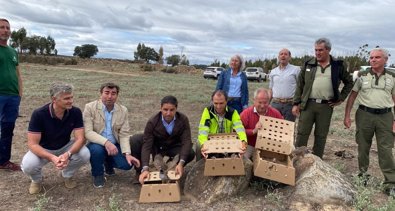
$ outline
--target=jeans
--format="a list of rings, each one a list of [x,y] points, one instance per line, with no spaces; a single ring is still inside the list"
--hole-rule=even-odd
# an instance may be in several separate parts
[[[0,96],[0,126],[1,130],[0,135],[0,165],[1,165],[10,160],[11,156],[11,151],[13,132],[15,125],[16,120],[18,116],[19,111],[19,107],[21,99],[20,96]]]
[[[107,167],[110,168],[115,168],[125,170],[130,170],[133,166],[134,165],[129,165],[125,157],[122,153],[119,144],[115,144],[118,150],[118,153],[114,156],[109,156],[104,146],[99,144],[93,143],[89,143],[87,146],[91,154],[90,162],[91,164],[91,170],[92,176],[100,176],[104,175],[104,163],[106,162]]]
[[[29,150],[25,155],[22,160],[22,164],[21,165],[22,171],[30,177],[32,181],[37,183],[42,181],[43,176],[42,175],[42,168],[50,161],[46,159],[39,157],[35,154]],[[89,151],[84,145],[77,153],[72,155],[72,157],[67,167],[61,171],[64,178],[68,178],[72,177],[77,170],[83,165],[89,161]],[[50,153],[59,156],[63,154],[69,150],[75,141],[71,141],[63,147],[57,150],[46,150]]]

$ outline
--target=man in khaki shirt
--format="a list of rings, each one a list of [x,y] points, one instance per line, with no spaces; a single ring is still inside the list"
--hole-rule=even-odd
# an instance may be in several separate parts
[[[329,39],[325,38],[320,38],[315,43],[315,57],[305,62],[299,75],[293,102],[292,114],[299,117],[295,147],[307,146],[308,140],[314,124],[314,138],[313,153],[321,158],[323,157],[326,140],[334,107],[342,103],[347,97],[352,88],[353,84],[352,78],[348,72],[346,67],[343,61],[334,59],[330,54],[331,46]],[[340,81],[344,84],[343,88],[339,91]]]
[[[116,103],[120,89],[119,86],[113,83],[106,83],[100,86],[100,99],[86,104],[83,114],[85,133],[85,137],[89,143],[87,146],[90,151],[91,155],[90,161],[92,169],[93,183],[94,187],[99,188],[103,187],[105,182],[104,171],[104,166],[106,174],[110,176],[115,174],[114,168],[129,170],[134,166],[139,168],[140,164],[138,159],[131,155],[131,151],[129,139],[129,132],[128,111],[126,107],[117,103]]]
[[[367,179],[369,175],[366,173],[369,166],[369,154],[373,136],[376,136],[378,152],[379,164],[385,179],[384,184],[386,184],[385,193],[395,195],[395,165],[392,152],[394,141],[393,131],[395,127],[392,109],[394,107],[395,95],[395,75],[385,69],[385,65],[388,59],[388,54],[386,50],[379,48],[375,48],[370,53],[370,62],[371,68],[359,74],[360,76],[357,80],[348,99],[345,111],[344,124],[348,129],[351,125],[351,120],[350,115],[355,99],[359,105],[355,118],[356,122],[356,141],[358,145],[358,161],[360,174],[358,175],[363,179]]]

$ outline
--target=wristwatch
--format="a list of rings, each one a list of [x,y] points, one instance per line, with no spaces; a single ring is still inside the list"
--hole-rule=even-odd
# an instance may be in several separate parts
[[[185,162],[185,160],[180,159],[182,160],[179,161],[179,165],[180,163],[184,168]]]
[[[71,160],[73,154],[69,151],[67,151],[68,156],[69,158],[67,159]]]
[[[142,174],[144,171],[149,171],[149,167],[148,166],[144,166],[141,171]]]

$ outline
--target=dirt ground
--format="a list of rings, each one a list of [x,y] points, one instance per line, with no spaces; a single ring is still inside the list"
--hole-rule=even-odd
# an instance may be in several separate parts
[[[278,206],[273,206],[274,201],[269,201],[264,197],[269,193],[265,190],[252,186],[244,193],[237,197],[227,199],[212,205],[194,202],[182,195],[181,203],[169,203],[141,204],[137,203],[141,186],[130,183],[136,172],[116,170],[116,176],[108,177],[105,188],[97,189],[93,187],[89,164],[83,166],[75,177],[79,185],[73,190],[66,189],[56,171],[50,163],[43,170],[45,189],[44,193],[39,195],[29,195],[28,190],[30,180],[21,172],[15,172],[0,170],[0,210],[49,210],[115,210],[119,208],[125,210],[257,210],[279,210]],[[102,77],[101,82],[110,76],[121,83],[138,83],[141,77],[151,77],[148,75],[157,73],[114,71],[108,71],[98,68],[80,66],[76,67],[59,67],[22,64],[22,71],[25,83],[26,94],[22,100],[20,108],[20,116],[17,120],[14,136],[11,161],[20,163],[24,154],[27,152],[26,135],[31,112],[48,101],[47,87],[39,85],[40,83],[47,84],[55,78],[46,76],[54,73],[58,80],[62,79],[73,80],[69,74],[73,74],[79,72],[77,77]],[[328,139],[324,157],[324,161],[330,164],[350,178],[357,173],[357,159],[356,146],[354,138],[355,129],[345,131],[342,121],[344,109],[344,104],[336,109],[332,122],[331,129]],[[136,123],[132,124],[132,131],[142,131],[147,118],[158,109],[158,103],[145,102],[147,96],[137,96],[134,102],[135,109],[130,109],[130,113],[136,114],[136,118],[129,117]],[[197,135],[197,127],[203,105],[196,106],[192,102],[190,106],[183,105],[183,112],[189,115],[194,140]],[[371,151],[371,161],[369,173],[381,180],[383,179],[377,161],[377,151],[374,144]],[[75,100],[78,107],[83,108],[84,104],[95,99],[99,93],[92,91],[98,88],[91,88],[87,85],[87,90],[94,93],[77,96]],[[387,197],[379,192],[375,197],[375,203],[385,203]],[[346,158],[339,157],[334,153],[343,149],[346,153]],[[194,76],[199,79],[198,83],[215,83],[203,79],[199,76]],[[251,83],[250,91],[259,86],[268,86],[255,83]],[[313,208],[303,207],[309,210],[320,210],[324,205]],[[287,200],[282,197],[280,204],[287,205]],[[157,95],[153,102],[158,102],[162,95]],[[125,77],[133,78],[131,82],[124,82]],[[62,72],[67,68],[67,74]],[[53,72],[44,71],[45,68]],[[178,73],[175,77],[180,77]],[[76,79],[76,83],[81,82]],[[313,141],[309,141],[310,146]]]

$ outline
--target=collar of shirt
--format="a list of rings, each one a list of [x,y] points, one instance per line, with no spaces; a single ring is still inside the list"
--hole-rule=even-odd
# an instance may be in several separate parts
[[[113,113],[115,109],[115,104],[112,110],[110,111],[108,111],[106,105],[105,107],[104,103],[102,103],[102,109],[104,113],[108,112],[106,113],[111,113],[112,114]]]
[[[290,64],[289,63],[285,66],[283,67],[285,68],[281,68],[280,64],[278,67],[279,70],[286,70],[288,68]]]
[[[233,76],[233,70],[231,67],[231,76],[234,77],[239,77],[242,73],[242,71],[237,71],[239,72],[235,75],[237,76]]]
[[[162,123],[166,130],[169,135],[171,135],[174,128],[174,124],[175,124],[176,117],[174,116],[173,120],[169,123],[167,123],[165,119],[164,120],[163,115],[161,115],[161,117]]]
[[[55,111],[53,107],[53,103],[50,103],[49,105],[49,109],[50,115],[53,119],[54,118],[60,119],[55,115]],[[63,112],[65,112],[62,119],[60,120],[63,120],[67,118],[69,114],[69,110],[67,109]]]
[[[260,115],[256,109],[255,105],[253,108],[253,112],[259,116],[260,116]],[[266,109],[266,111],[264,115],[262,116],[266,116],[266,115],[268,111],[268,109]]]

